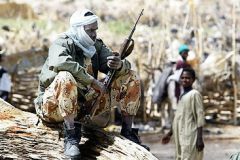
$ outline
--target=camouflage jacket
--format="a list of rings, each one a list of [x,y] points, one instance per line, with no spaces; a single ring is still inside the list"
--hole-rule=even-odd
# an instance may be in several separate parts
[[[39,83],[38,96],[35,100],[35,103],[42,104],[42,96],[45,90],[53,81],[55,77],[59,71],[67,71],[71,73],[75,78],[77,82],[82,84],[86,86],[92,83],[93,79],[96,78],[97,80],[98,72],[99,71],[106,74],[110,70],[107,66],[107,57],[112,55],[112,51],[107,47],[106,47],[101,39],[97,39],[95,45],[96,50],[96,54],[91,58],[93,71],[93,76],[86,72],[84,65],[84,61],[85,57],[82,50],[78,46],[74,44],[73,40],[65,35],[61,35],[58,39],[53,42],[49,49],[48,56],[42,68],[41,72],[39,76]],[[130,63],[126,60],[123,60],[123,65],[120,71],[117,72],[116,76],[118,76],[126,73],[131,67]]]

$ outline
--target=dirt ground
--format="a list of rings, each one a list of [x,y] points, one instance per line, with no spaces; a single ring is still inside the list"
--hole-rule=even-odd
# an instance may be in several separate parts
[[[205,147],[204,156],[204,160],[229,160],[229,159],[231,155],[240,151],[240,139],[234,140],[230,140],[225,139],[221,140],[205,140]],[[141,139],[143,139],[143,143],[149,145],[151,149],[151,153],[152,153],[160,160],[174,160],[175,154],[175,147],[173,142],[170,143],[166,145],[162,145],[160,141],[160,136],[154,136],[150,138],[152,140],[149,140],[149,136],[148,138],[145,137]]]
[[[212,133],[205,133],[204,139],[205,143],[204,158],[204,160],[229,160],[231,155],[235,153],[240,152],[240,142],[239,127],[229,126],[223,126],[225,127],[218,128],[214,128],[208,129],[210,128],[204,129],[208,132],[210,131]],[[150,134],[148,135],[142,135],[141,138],[144,144],[150,146],[151,152],[152,153],[160,160],[174,160],[175,154],[175,148],[174,143],[172,140],[169,144],[165,145],[161,145],[161,139],[163,135],[164,134]],[[217,130],[216,134],[213,132]]]

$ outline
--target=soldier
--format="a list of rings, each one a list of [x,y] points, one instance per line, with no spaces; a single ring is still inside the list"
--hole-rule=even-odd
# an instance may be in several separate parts
[[[50,47],[48,57],[40,73],[39,92],[38,96],[35,101],[36,111],[40,118],[44,121],[52,123],[57,122],[64,122],[64,131],[65,135],[64,148],[64,155],[72,157],[77,157],[81,155],[78,146],[80,141],[79,128],[75,122],[78,111],[88,110],[89,105],[83,105],[88,104],[95,99],[99,99],[99,107],[96,112],[96,114],[101,114],[110,106],[120,106],[122,117],[122,124],[121,135],[138,144],[141,144],[139,138],[132,127],[133,119],[136,114],[139,107],[140,91],[140,79],[133,70],[132,72],[130,63],[126,60],[121,60],[118,53],[113,52],[107,47],[105,45],[102,40],[97,38],[98,18],[93,12],[87,9],[74,12],[70,19],[70,29],[61,35]],[[97,79],[98,71],[106,73],[111,69],[116,70],[117,72],[111,87],[109,94],[106,94],[103,83]]]

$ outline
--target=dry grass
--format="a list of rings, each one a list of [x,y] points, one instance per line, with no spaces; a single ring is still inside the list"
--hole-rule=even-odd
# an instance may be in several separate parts
[[[32,15],[37,15],[36,26],[37,30],[33,31],[32,28],[33,20],[28,22],[20,28],[14,27],[16,19],[18,25],[22,19],[17,19],[13,16],[0,22],[1,26],[11,21],[10,28],[16,28],[14,32],[8,33],[2,30],[0,39],[2,38],[9,54],[29,49],[33,47],[37,48],[43,46],[43,39],[47,39],[51,42],[55,38],[58,33],[65,31],[68,27],[68,21],[71,14],[75,9],[88,8],[92,9],[100,18],[98,36],[104,40],[106,44],[114,50],[118,51],[122,42],[128,35],[141,9],[144,8],[144,14],[141,18],[133,37],[135,40],[135,49],[129,59],[134,63],[143,79],[149,76],[144,70],[144,64],[154,68],[161,67],[171,58],[178,58],[177,48],[180,43],[189,43],[191,49],[196,52],[197,61],[194,61],[197,69],[202,56],[203,52],[207,52],[211,54],[220,54],[224,55],[232,50],[231,42],[232,22],[232,1],[216,0],[160,0],[130,0],[126,1],[116,0],[85,0],[79,1],[75,0],[52,0],[48,3],[38,0],[18,0],[17,3],[26,3],[32,7],[35,14],[31,12],[33,10],[28,8],[25,16],[36,17]],[[240,2],[237,2],[236,17],[237,27],[239,26],[240,16]],[[13,13],[19,12],[21,7],[12,7]],[[236,34],[236,38],[240,38],[240,31],[238,30]],[[195,34],[195,38],[190,38],[192,30]],[[177,28],[178,32],[174,34],[170,31]]]

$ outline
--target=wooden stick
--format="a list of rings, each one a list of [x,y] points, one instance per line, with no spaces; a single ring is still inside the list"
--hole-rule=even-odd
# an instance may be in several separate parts
[[[190,0],[189,0],[188,4],[189,2],[189,7],[187,13],[187,15],[186,15],[183,27],[182,31],[183,30],[184,32],[187,28],[187,25],[189,21],[189,18],[191,10],[190,4]]]

